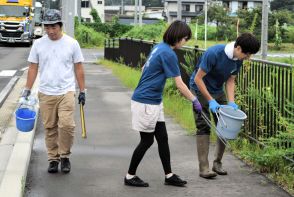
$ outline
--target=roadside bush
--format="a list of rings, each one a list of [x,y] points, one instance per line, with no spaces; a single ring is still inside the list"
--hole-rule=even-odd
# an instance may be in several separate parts
[[[129,31],[129,30],[133,28],[133,27],[129,25],[125,25],[117,23],[91,23],[87,22],[83,23],[81,23],[85,26],[93,29],[97,32],[101,32],[107,35],[112,38],[113,37],[120,37],[125,33]]]
[[[294,26],[291,26],[287,27],[285,34],[284,41],[284,42],[289,43],[294,43]]]
[[[215,26],[207,26],[207,40],[216,40],[216,33],[217,31]],[[205,34],[205,29],[204,25],[198,25],[198,29],[197,38],[199,40],[204,40]],[[196,24],[191,24],[189,25],[192,31],[192,38],[196,39],[195,38]]]
[[[75,37],[78,41],[82,48],[83,47],[87,48],[90,47],[101,47],[103,46],[105,37],[103,33],[96,32],[94,29],[87,27],[83,25],[78,25],[78,26],[75,30]]]
[[[159,22],[159,23],[147,25],[143,25],[142,27],[136,26],[134,27],[129,31],[122,36],[125,37],[131,37],[139,39],[148,40],[162,41],[163,34],[167,27],[167,23],[163,22]]]

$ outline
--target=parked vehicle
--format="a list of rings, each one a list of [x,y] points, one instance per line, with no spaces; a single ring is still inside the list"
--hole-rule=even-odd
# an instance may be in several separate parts
[[[42,24],[43,13],[43,9],[44,9],[41,3],[40,2],[36,2],[35,4],[34,11],[34,18],[33,16],[34,24],[34,38],[39,38],[43,36],[44,34],[44,28]]]
[[[34,23],[32,19],[32,10],[33,0],[0,0],[0,42],[7,43],[22,43],[28,46],[32,45]]]

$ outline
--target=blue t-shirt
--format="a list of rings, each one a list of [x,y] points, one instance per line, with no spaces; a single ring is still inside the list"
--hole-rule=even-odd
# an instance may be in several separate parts
[[[203,78],[203,80],[209,93],[214,94],[218,94],[223,93],[223,85],[228,79],[231,75],[237,75],[242,65],[243,60],[234,60],[229,58],[226,54],[224,49],[226,45],[221,44],[210,47],[207,50],[202,56],[196,66],[194,71],[191,76],[190,81],[190,86],[195,92],[199,92],[197,85],[195,83],[194,79],[199,67],[207,74]]]
[[[143,72],[137,87],[136,88],[132,97],[132,100],[142,103],[149,104],[160,104],[162,101],[162,96],[165,83],[167,78],[180,76],[180,71],[178,63],[178,59],[175,53],[169,45],[163,42],[162,42],[155,46],[149,56],[147,61],[144,66]]]

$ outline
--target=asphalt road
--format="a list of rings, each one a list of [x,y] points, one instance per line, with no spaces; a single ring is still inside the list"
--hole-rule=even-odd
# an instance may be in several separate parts
[[[28,66],[27,60],[26,62],[30,49],[29,47],[25,47],[18,45],[5,45],[1,44],[0,47],[0,96],[2,92],[2,96],[4,94],[3,89],[6,87],[13,77],[22,75],[23,71],[21,70]],[[1,104],[1,99],[0,102]]]

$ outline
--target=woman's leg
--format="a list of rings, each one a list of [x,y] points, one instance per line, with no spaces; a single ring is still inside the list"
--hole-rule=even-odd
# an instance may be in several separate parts
[[[140,142],[134,151],[132,157],[129,168],[128,173],[128,174],[133,175],[137,174],[136,173],[137,168],[143,157],[146,152],[153,143],[154,141],[154,133],[152,132],[153,133],[140,132],[141,140]]]
[[[157,122],[154,134],[158,144],[158,149],[160,158],[166,175],[172,172],[171,170],[170,157],[170,152],[169,148],[167,131],[166,129],[165,122]]]

